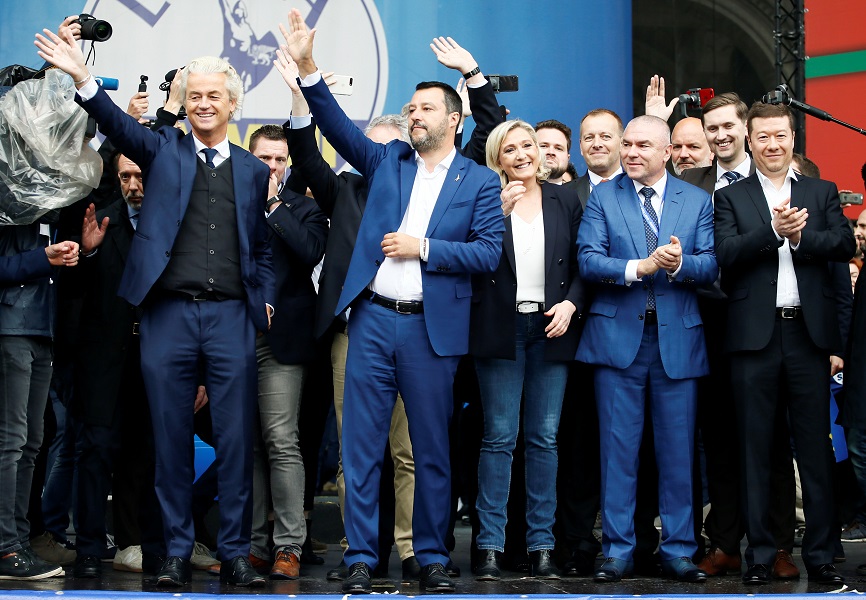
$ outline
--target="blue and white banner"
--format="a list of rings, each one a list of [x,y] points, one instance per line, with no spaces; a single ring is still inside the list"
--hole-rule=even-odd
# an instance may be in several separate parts
[[[164,97],[157,89],[166,72],[202,54],[226,57],[244,77],[246,96],[241,116],[228,132],[233,142],[245,145],[253,131],[263,123],[281,123],[288,117],[291,95],[272,63],[274,51],[282,39],[278,27],[293,6],[299,8],[310,26],[318,28],[314,55],[322,69],[354,77],[354,95],[338,97],[341,105],[361,127],[377,114],[396,112],[410,99],[417,81],[438,79],[455,85],[460,75],[440,65],[428,45],[435,36],[450,36],[473,54],[485,74],[519,75],[520,92],[500,94],[500,103],[508,106],[512,117],[534,122],[549,118],[559,119],[577,130],[582,115],[594,108],[606,106],[626,119],[632,117],[631,0],[550,0],[543,2],[501,0],[32,0],[0,3],[0,67],[16,63],[38,68],[42,64],[33,45],[33,35],[44,27],[54,30],[66,15],[88,13],[113,25],[113,35],[109,41],[95,44],[94,74],[119,79],[119,90],[109,94],[123,108],[138,88],[140,75],[148,75],[152,116]],[[579,151],[574,151],[571,159],[582,170]]]

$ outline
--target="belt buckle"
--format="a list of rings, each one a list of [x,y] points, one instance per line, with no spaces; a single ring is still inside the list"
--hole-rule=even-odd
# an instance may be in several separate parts
[[[781,318],[786,319],[792,319],[796,318],[797,314],[797,307],[781,307]]]
[[[140,323],[138,322],[134,322],[132,327],[132,331],[133,335],[140,335]]]
[[[521,314],[527,314],[539,311],[538,310],[538,303],[526,301],[521,302],[517,303],[517,312]]]
[[[402,314],[407,315],[412,314],[411,311],[411,306],[409,310],[405,310],[401,309],[401,304],[405,305],[408,302],[397,300],[395,300],[395,310],[398,314]]]
[[[206,292],[199,293],[201,294],[192,296],[192,300],[195,302],[200,302],[207,301]]]

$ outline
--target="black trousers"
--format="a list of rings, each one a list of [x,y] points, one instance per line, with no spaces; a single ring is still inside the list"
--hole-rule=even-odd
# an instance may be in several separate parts
[[[745,558],[749,564],[772,564],[778,546],[770,525],[774,494],[770,483],[774,458],[774,448],[779,442],[778,412],[785,408],[796,448],[803,491],[804,509],[807,525],[802,548],[802,557],[807,568],[833,562],[833,454],[830,440],[828,367],[828,353],[816,347],[812,342],[803,319],[783,319],[777,316],[773,334],[768,346],[759,351],[734,353],[731,357],[732,387],[736,405],[740,437],[740,453],[746,528],[749,544]]]

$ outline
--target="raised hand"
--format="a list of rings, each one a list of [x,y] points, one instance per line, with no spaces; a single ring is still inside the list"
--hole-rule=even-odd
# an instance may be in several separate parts
[[[274,65],[280,73],[282,77],[293,93],[301,93],[297,80],[299,73],[297,65],[291,56],[287,48],[284,44],[276,52],[277,59],[274,61]]]
[[[149,92],[136,92],[131,98],[126,112],[137,120],[141,118],[147,111],[149,106]]]
[[[65,72],[71,76],[77,87],[83,86],[89,77],[89,73],[85,64],[85,58],[76,42],[70,28],[61,28],[62,38],[47,29],[43,29],[43,34],[37,33],[34,43],[38,49],[38,55],[49,63]]]
[[[288,31],[282,24],[278,25],[285,40],[285,49],[291,57],[298,65],[299,74],[302,78],[317,70],[312,55],[313,45],[316,29],[309,30],[298,9],[293,8],[289,14],[289,27]]]
[[[95,216],[95,206],[92,202],[86,209],[82,229],[82,239],[81,244],[83,252],[87,255],[102,244],[109,221],[109,217],[104,217],[101,224],[97,220]]]
[[[457,70],[462,74],[467,73],[479,66],[471,54],[450,37],[439,37],[434,39],[430,46],[440,63],[449,68]]]
[[[645,104],[645,114],[655,116],[667,121],[670,117],[678,101],[678,97],[674,97],[669,103],[666,103],[665,96],[665,85],[664,78],[657,75],[653,75],[647,88]]]
[[[169,95],[163,107],[163,109],[172,114],[177,115],[183,105],[183,98],[181,95],[181,87],[180,83],[182,74],[182,69],[178,68],[170,85],[169,91]]]

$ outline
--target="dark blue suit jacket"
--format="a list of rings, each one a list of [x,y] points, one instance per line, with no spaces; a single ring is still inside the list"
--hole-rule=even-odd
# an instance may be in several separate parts
[[[97,122],[101,130],[123,154],[139,165],[143,172],[147,198],[142,210],[118,294],[134,305],[141,304],[168,264],[173,246],[189,202],[197,166],[197,159],[192,136],[174,128],[164,127],[155,132],[143,126],[116,106],[101,88],[93,98],[80,104]],[[238,226],[241,274],[251,318],[259,331],[267,330],[266,303],[274,305],[274,275],[265,214],[269,169],[259,159],[240,147],[231,145],[231,154],[236,212]]]
[[[628,260],[648,257],[644,223],[637,194],[631,179],[622,173],[610,182],[595,187],[586,206],[578,236],[578,257],[580,273],[585,280],[596,285],[596,295],[588,311],[576,359],[583,362],[623,369],[634,361],[642,340],[648,287],[640,281],[625,286],[625,271]],[[668,175],[659,231],[659,244],[667,244],[671,235],[678,236],[683,249],[682,268],[672,283],[663,271],[658,272],[654,279],[660,352],[667,375],[673,379],[694,378],[708,374],[708,363],[701,318],[698,309],[696,287],[716,280],[718,269],[713,248],[713,206],[708,193]]]
[[[312,280],[312,272],[324,254],[328,232],[328,221],[314,200],[284,188],[280,195],[282,202],[266,220],[273,232],[270,240],[276,276],[276,306],[271,328],[266,334],[267,340],[275,359],[282,364],[299,364],[311,361],[315,355],[314,319],[317,295]]]
[[[32,250],[5,257],[0,257],[0,285],[7,285],[51,275],[52,267],[49,262],[44,248],[37,248]]]
[[[421,265],[424,299],[424,313],[428,335],[434,351],[441,356],[465,355],[468,350],[469,316],[472,291],[470,275],[474,273],[493,272],[498,265],[504,228],[500,199],[500,180],[492,171],[469,160],[458,153],[452,163],[432,214],[426,234],[430,241],[428,261]],[[413,149],[407,143],[397,140],[385,145],[370,141],[340,109],[324,82],[302,89],[322,132],[335,149],[367,179],[369,190],[367,203],[346,279],[334,314],[341,314],[371,282],[384,258],[380,244],[385,234],[398,230],[409,201],[417,170]]]

